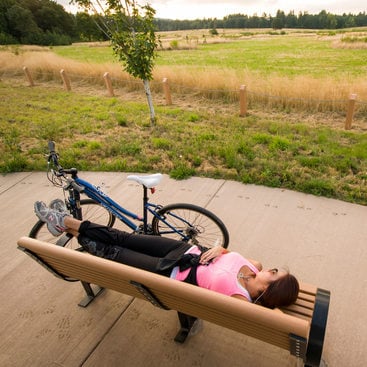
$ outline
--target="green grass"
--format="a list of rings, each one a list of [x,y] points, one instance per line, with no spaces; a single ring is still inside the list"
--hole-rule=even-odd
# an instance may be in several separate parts
[[[310,127],[300,119],[297,123],[288,123],[283,120],[261,117],[255,114],[242,118],[216,112],[212,113],[193,108],[189,111],[178,107],[156,106],[158,120],[155,126],[150,126],[147,106],[143,103],[121,101],[117,98],[95,97],[72,92],[68,93],[48,87],[27,88],[23,86],[11,86],[0,82],[0,109],[2,113],[0,124],[0,173],[46,169],[45,155],[48,140],[56,141],[64,167],[74,166],[82,170],[152,172],[159,171],[180,179],[193,175],[229,179],[274,187],[280,187],[367,205],[367,133],[337,130],[326,127]]]
[[[111,47],[106,43],[102,43],[96,46],[94,46],[88,43],[81,43],[68,46],[60,46],[52,47],[51,51],[55,52],[58,55],[70,59],[82,62],[91,63],[108,63],[116,61]]]
[[[345,77],[355,77],[364,76],[367,71],[367,48],[361,49],[347,49],[333,47],[333,41],[320,39],[314,36],[307,37],[293,36],[277,36],[260,39],[256,38],[224,43],[217,43],[199,44],[196,49],[165,51],[160,51],[156,60],[156,66],[185,66],[205,69],[209,68],[230,69],[240,72],[246,69],[265,76],[270,74],[289,77],[296,76],[322,77],[331,76],[336,78]],[[107,46],[94,47],[79,45],[54,47],[53,51],[59,55],[83,62],[94,62],[101,63],[115,61],[111,48]]]
[[[245,69],[265,75],[269,74],[277,74],[281,76],[294,76],[299,75],[317,77],[333,74],[335,76],[342,76],[346,75],[359,76],[366,72],[367,49],[357,50],[333,48],[331,41],[323,41],[312,38],[308,39],[303,37],[277,37],[276,39],[268,38],[262,40],[252,39],[221,44],[213,44],[201,45],[195,50],[185,50],[161,53],[157,61],[157,65],[185,65],[199,67],[215,67],[228,68],[239,71]]]
[[[321,41],[313,38],[309,39],[293,37],[277,37],[276,39],[268,38],[263,40],[253,39],[224,44],[210,44],[200,46],[197,50],[187,51],[177,51],[170,53],[161,54],[157,61],[157,65],[192,65],[205,67],[209,66],[227,68],[238,70],[247,69],[264,75],[275,74],[282,76],[293,76],[298,75],[318,77],[332,74],[336,76],[348,75],[359,76],[367,71],[366,61],[367,57],[367,49],[357,50],[333,48],[330,41]]]

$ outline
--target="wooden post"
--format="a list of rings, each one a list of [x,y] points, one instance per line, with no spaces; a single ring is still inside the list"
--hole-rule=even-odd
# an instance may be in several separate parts
[[[25,66],[24,65],[23,70],[28,80],[30,88],[31,87],[35,86],[34,85],[34,83],[31,75],[27,67]]]
[[[347,130],[351,129],[354,112],[356,99],[357,98],[357,94],[351,94],[348,103],[347,114],[345,124],[345,129]]]
[[[103,76],[104,80],[105,80],[105,84],[108,91],[109,96],[113,97],[114,95],[113,87],[112,86],[112,82],[110,76],[108,72],[105,72]]]
[[[170,89],[169,85],[168,80],[169,79],[165,78],[163,80],[163,88],[166,101],[166,105],[172,105],[172,101],[171,96]]]
[[[247,98],[246,87],[245,85],[241,85],[240,90],[240,117],[242,117],[246,116],[247,112]]]
[[[62,69],[60,70],[60,74],[61,76],[63,81],[64,87],[67,91],[70,91],[71,90],[71,86],[70,81],[64,69]]]

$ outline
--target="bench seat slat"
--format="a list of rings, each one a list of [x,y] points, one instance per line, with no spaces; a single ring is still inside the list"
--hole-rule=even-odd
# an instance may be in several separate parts
[[[313,295],[307,294],[302,292],[302,290],[301,288],[298,296],[298,300],[302,300],[307,302],[314,303],[315,301],[315,295]]]
[[[294,304],[287,307],[286,308],[286,309],[290,309],[295,306],[300,307],[311,310],[315,309],[314,308],[314,301],[305,300],[300,298],[298,298],[296,302]]]
[[[292,307],[290,307],[282,309],[282,311],[288,314],[298,315],[308,317],[311,319],[313,314],[313,309],[309,309],[309,308],[298,305],[292,305]]]
[[[311,295],[315,297],[317,292],[317,289],[319,289],[315,286],[307,283],[301,282],[300,284],[300,288],[302,293]]]

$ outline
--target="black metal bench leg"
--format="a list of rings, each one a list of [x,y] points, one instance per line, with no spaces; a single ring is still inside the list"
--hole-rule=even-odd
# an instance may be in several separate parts
[[[94,291],[93,289],[89,283],[81,281],[83,287],[86,293],[86,296],[80,301],[78,305],[82,307],[87,307],[97,296],[103,292],[104,288],[98,287],[100,286],[95,286],[95,287]]]
[[[184,314],[180,312],[177,312],[181,327],[178,333],[174,339],[174,341],[180,343],[184,343],[192,328],[197,318]]]

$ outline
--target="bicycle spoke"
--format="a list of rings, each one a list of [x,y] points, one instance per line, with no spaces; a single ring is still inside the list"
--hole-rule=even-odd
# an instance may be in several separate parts
[[[228,246],[228,233],[222,222],[212,213],[203,208],[188,204],[173,204],[159,210],[160,217],[154,218],[152,224],[154,233],[179,240],[183,240],[193,244],[200,245],[207,247],[211,247],[217,245]]]

